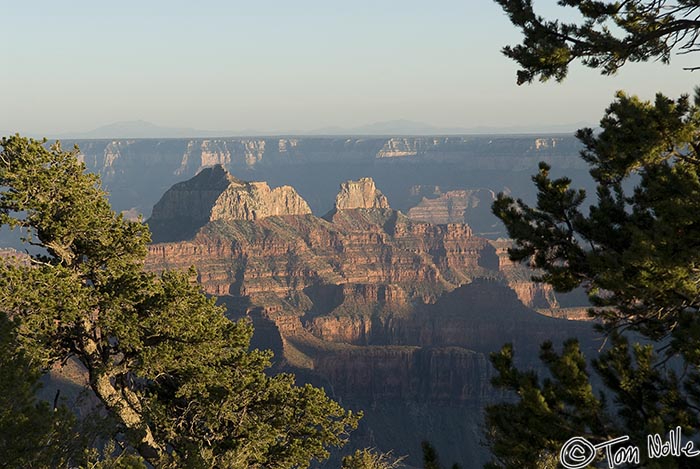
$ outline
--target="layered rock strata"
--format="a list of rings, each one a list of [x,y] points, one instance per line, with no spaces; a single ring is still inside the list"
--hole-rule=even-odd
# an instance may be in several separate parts
[[[186,237],[186,233],[192,233],[207,223],[219,220],[228,221],[252,221],[274,216],[311,214],[311,210],[306,202],[289,185],[271,189],[266,182],[244,182],[232,176],[220,164],[204,169],[192,179],[175,185],[167,191],[154,207],[149,223],[157,241],[182,237]]]
[[[335,202],[335,210],[362,209],[386,209],[390,208],[387,198],[376,188],[374,181],[370,178],[362,178],[357,181],[349,181],[342,183]]]
[[[586,170],[586,165],[578,156],[580,146],[573,136],[480,136],[446,137],[248,137],[181,139],[102,139],[65,142],[67,148],[77,142],[81,151],[80,156],[89,171],[99,173],[114,208],[119,211],[131,210],[149,217],[151,208],[170,186],[194,176],[204,168],[219,164],[245,179],[266,181],[275,185],[292,185],[302,194],[315,212],[321,214],[331,209],[337,185],[349,176],[371,176],[380,183],[384,193],[394,206],[406,210],[420,201],[408,193],[415,184],[434,184],[449,190],[488,185],[489,189],[498,191],[524,180],[524,187],[518,187],[518,194],[525,194],[530,180],[518,171],[535,172],[539,161],[547,161],[555,168],[566,168],[568,174],[577,169]]]
[[[540,290],[504,257],[506,242],[491,242],[474,234],[468,225],[461,223],[435,224],[412,220],[390,206],[371,178],[342,183],[334,209],[321,219],[311,214],[306,203],[290,188],[271,189],[264,183],[246,183],[233,177],[221,167],[214,167],[171,189],[155,207],[149,223],[156,239],[169,241],[151,245],[146,267],[153,270],[197,268],[205,292],[219,296],[232,318],[249,317],[256,327],[255,346],[274,349],[278,368],[294,370],[302,380],[322,385],[335,397],[352,407],[377,410],[369,434],[383,422],[395,425],[399,416],[381,412],[397,412],[396,402],[435,411],[435,406],[478,409],[495,398],[489,383],[492,372],[486,355],[511,341],[522,354],[520,359],[532,366],[540,342],[547,339],[562,340],[571,335],[587,336],[582,324],[536,314],[532,307],[556,308],[556,300],[549,290]],[[452,440],[459,447],[479,448],[472,432]],[[415,440],[420,419],[416,419],[398,434]],[[385,442],[403,453],[417,449],[402,448],[401,438]],[[439,443],[446,455],[455,449]],[[372,443],[364,441],[354,442],[359,446]]]

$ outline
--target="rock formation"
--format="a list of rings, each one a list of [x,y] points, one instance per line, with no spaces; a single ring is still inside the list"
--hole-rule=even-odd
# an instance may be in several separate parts
[[[10,248],[0,248],[0,261],[9,264],[28,265],[30,262],[30,257],[27,253],[18,251],[14,249]]]
[[[432,192],[439,197],[423,197],[418,204],[408,210],[408,216],[412,219],[436,224],[455,223],[466,223],[473,227],[475,232],[483,236],[487,236],[504,231],[501,223],[492,215],[491,206],[496,197],[494,190],[488,189],[452,190],[443,193],[436,187]],[[411,188],[419,194],[423,191],[419,188]]]
[[[148,222],[153,234],[153,240],[160,241],[185,236],[187,232],[193,234],[196,230],[207,223],[219,220],[231,221],[240,220],[252,221],[274,216],[311,214],[311,210],[306,202],[289,185],[272,189],[264,182],[244,182],[234,177],[219,164],[202,170],[198,175],[187,181],[175,185],[165,193],[159,202],[154,206],[152,216]]]
[[[429,198],[423,197],[420,203],[408,211],[408,216],[412,219],[436,224],[455,223],[466,223],[470,222],[468,214],[470,210],[480,209],[490,210],[491,203],[495,200],[495,194],[492,190],[486,189],[476,189],[472,190],[457,190],[451,191],[441,194],[436,198]]]
[[[146,266],[152,270],[197,268],[205,292],[219,296],[231,316],[251,318],[256,330],[254,346],[273,349],[279,369],[293,370],[301,380],[324,385],[329,393],[347,405],[373,414],[353,442],[357,446],[374,446],[373,432],[390,424],[396,437],[383,438],[384,450],[393,449],[402,454],[411,453],[412,462],[419,460],[419,436],[429,420],[449,407],[442,425],[433,435],[439,450],[451,461],[466,457],[461,447],[479,454],[477,422],[480,409],[494,397],[489,384],[492,372],[486,354],[511,341],[529,366],[536,361],[537,347],[545,338],[560,341],[574,334],[586,339],[589,327],[578,322],[555,319],[538,314],[531,308],[543,306],[551,310],[557,305],[552,290],[538,290],[516,265],[504,258],[507,242],[491,242],[475,235],[465,223],[432,224],[412,220],[392,208],[370,178],[342,183],[334,209],[324,218],[315,217],[292,188],[271,189],[264,183],[245,183],[216,166],[169,190],[156,206],[150,221],[160,239],[170,240],[152,245]],[[457,418],[471,423],[463,434],[448,436],[444,425],[464,428]],[[416,448],[402,446],[415,439]]]
[[[376,188],[374,181],[370,178],[362,178],[357,181],[347,181],[341,184],[340,189],[335,202],[335,210],[364,209],[386,209],[390,208],[387,198]]]
[[[134,210],[148,218],[152,207],[172,185],[195,176],[202,169],[218,164],[247,180],[264,180],[275,186],[292,185],[309,203],[314,213],[321,214],[331,211],[338,184],[352,176],[370,176],[379,183],[394,208],[406,211],[421,200],[410,195],[411,188],[416,185],[440,186],[445,191],[483,186],[497,192],[506,187],[517,188],[519,194],[531,193],[529,180],[521,171],[536,172],[538,161],[547,161],[555,170],[565,168],[570,175],[579,170],[586,175],[586,166],[578,156],[580,145],[574,137],[552,136],[386,137],[305,137],[245,137],[190,139],[148,139],[84,140],[65,143],[67,147],[77,142],[88,171],[99,173],[105,188],[111,194],[110,201],[117,211]]]

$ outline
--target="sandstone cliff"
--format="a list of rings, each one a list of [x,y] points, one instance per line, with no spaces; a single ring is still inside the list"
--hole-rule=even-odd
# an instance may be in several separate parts
[[[0,248],[0,261],[9,264],[28,265],[30,262],[30,258],[28,254],[24,252],[21,252],[11,248]]]
[[[311,210],[306,202],[289,185],[272,189],[264,182],[244,182],[234,177],[219,164],[202,170],[198,175],[187,181],[175,185],[165,193],[159,202],[154,206],[152,216],[148,221],[155,241],[162,241],[190,235],[195,233],[197,229],[209,222],[220,220],[230,221],[241,220],[253,221],[272,216],[311,214]]]
[[[414,185],[439,185],[443,191],[482,187],[498,192],[506,187],[517,188],[520,195],[531,192],[528,178],[522,178],[522,171],[535,172],[539,161],[547,161],[555,169],[567,168],[567,175],[580,170],[585,174],[586,166],[578,157],[580,146],[574,137],[561,136],[382,137],[306,137],[238,137],[232,138],[83,140],[64,143],[68,146],[78,143],[81,151],[80,156],[89,171],[100,174],[113,206],[118,211],[131,210],[149,217],[151,208],[168,188],[195,175],[204,168],[219,164],[246,180],[264,180],[275,186],[293,185],[307,201],[315,213],[322,214],[332,209],[337,185],[350,177],[370,176],[379,183],[393,207],[406,211],[421,200],[409,194]]]
[[[362,209],[386,209],[390,208],[387,198],[376,188],[374,181],[370,178],[362,178],[357,181],[347,181],[341,184],[340,189],[335,202],[335,210]]]
[[[334,212],[324,219],[313,216],[292,188],[279,188],[284,197],[278,196],[263,183],[245,183],[234,178],[219,166],[203,171],[190,181],[176,185],[158,204],[149,223],[165,228],[191,224],[196,219],[192,236],[179,239],[168,231],[154,232],[158,238],[172,241],[151,245],[147,264],[152,270],[198,268],[201,284],[208,293],[246,299],[231,307],[234,314],[249,314],[256,311],[274,321],[280,320],[280,331],[293,335],[302,330],[323,341],[361,345],[375,344],[456,345],[441,332],[430,333],[441,338],[430,341],[408,332],[412,328],[439,331],[420,318],[439,318],[426,305],[439,304],[446,294],[467,288],[488,299],[487,291],[506,288],[486,301],[469,300],[476,312],[488,310],[491,301],[535,324],[530,308],[546,309],[551,316],[558,307],[557,299],[549,286],[531,282],[528,269],[507,260],[508,241],[489,241],[474,235],[469,226],[461,223],[433,224],[414,221],[391,209],[373,181],[368,178],[342,183]],[[496,345],[498,334],[503,330],[490,321],[495,335],[480,333],[486,342]],[[463,325],[453,329],[464,338],[471,335]],[[288,329],[287,315],[300,319],[292,329]],[[463,346],[484,350],[489,347],[462,342]]]
[[[256,325],[255,346],[273,349],[279,369],[293,370],[302,380],[323,385],[335,398],[373,414],[357,445],[373,445],[371,435],[385,424],[395,428],[407,409],[421,409],[429,415],[407,419],[395,439],[385,439],[386,448],[403,452],[416,451],[402,446],[407,441],[419,440],[423,425],[442,408],[449,408],[444,422],[461,429],[457,416],[471,423],[468,431],[440,449],[447,454],[464,455],[457,447],[478,451],[478,432],[473,429],[481,408],[494,397],[489,384],[492,373],[486,356],[506,342],[513,342],[527,365],[533,365],[538,343],[546,339],[560,341],[573,334],[587,339],[588,325],[539,315],[531,307],[554,308],[546,290],[538,291],[504,255],[506,244],[477,237],[465,223],[435,224],[415,221],[392,209],[371,178],[342,183],[333,211],[323,218],[315,217],[292,189],[285,189],[285,197],[275,196],[266,184],[241,182],[217,166],[170,190],[156,206],[151,222],[168,221],[161,228],[176,227],[197,221],[186,238],[174,236],[172,231],[158,234],[171,240],[152,245],[146,264],[151,270],[197,268],[204,291],[220,297],[231,317],[248,317]],[[443,427],[434,436],[448,438]]]

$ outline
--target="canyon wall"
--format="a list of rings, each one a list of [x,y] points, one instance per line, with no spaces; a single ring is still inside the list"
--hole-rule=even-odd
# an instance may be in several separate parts
[[[343,404],[370,414],[350,443],[355,447],[381,445],[381,449],[409,455],[409,461],[418,464],[420,438],[431,438],[445,457],[475,467],[487,457],[478,445],[480,413],[484,406],[502,396],[493,393],[488,355],[510,341],[518,352],[518,363],[535,367],[538,345],[545,340],[559,342],[572,335],[581,337],[588,348],[593,343],[589,324],[553,318],[537,313],[533,307],[555,312],[560,308],[552,290],[529,281],[526,269],[507,260],[507,240],[492,241],[476,235],[465,223],[434,224],[413,220],[389,206],[388,201],[370,177],[341,183],[334,207],[323,217],[314,216],[294,189],[284,188],[286,197],[276,198],[267,183],[240,181],[221,166],[213,166],[168,191],[154,209],[149,224],[158,243],[151,245],[146,264],[151,271],[196,267],[205,292],[218,296],[231,318],[248,318],[255,325],[254,345],[274,350],[276,370],[293,370],[301,381],[320,385]],[[391,435],[376,435],[391,428]],[[473,452],[468,460],[464,448]],[[460,429],[456,436],[450,429]]]
[[[293,186],[307,202],[314,214],[321,215],[332,209],[338,185],[348,179],[373,178],[381,188],[392,207],[405,211],[418,204],[426,194],[416,191],[416,187],[440,187],[439,195],[451,191],[481,188],[494,193],[511,190],[526,199],[534,194],[528,176],[536,171],[538,162],[545,161],[552,165],[554,172],[562,168],[577,181],[587,184],[588,178],[585,165],[578,155],[580,147],[576,139],[570,136],[534,136],[375,137],[251,137],[196,139],[83,140],[64,143],[80,145],[81,157],[89,171],[100,174],[105,188],[111,193],[111,202],[116,209],[134,217],[141,213],[148,218],[155,203],[172,185],[190,178],[206,167],[220,164],[241,178],[248,180],[263,180],[272,186]],[[474,195],[481,203],[480,208],[468,209],[467,221],[477,233],[494,238],[503,235],[503,229],[488,210],[484,210],[490,203],[485,193]],[[466,221],[452,217],[448,219],[423,219],[432,222]]]
[[[274,350],[276,371],[293,371],[301,382],[317,383],[345,406],[366,412],[347,449],[371,446],[409,456],[408,462],[419,466],[421,439],[431,439],[447,461],[461,461],[466,468],[480,467],[486,456],[479,442],[483,407],[502,397],[491,389],[488,354],[507,342],[515,344],[519,365],[537,366],[537,345],[545,339],[560,342],[570,336],[579,336],[588,350],[596,350],[588,323],[563,319],[585,319],[585,297],[555,295],[550,287],[530,281],[531,271],[508,260],[504,229],[489,211],[495,193],[511,191],[531,202],[534,192],[529,178],[542,160],[584,182],[587,175],[575,138],[556,136],[469,137],[284,137],[191,139],[79,140],[80,156],[89,171],[100,174],[114,207],[132,217],[145,214],[154,235],[146,265],[152,270],[197,268],[201,286],[227,308],[229,317],[251,320],[256,330],[252,346]]]

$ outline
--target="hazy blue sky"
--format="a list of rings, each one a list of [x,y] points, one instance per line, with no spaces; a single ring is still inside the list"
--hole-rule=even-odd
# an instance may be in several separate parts
[[[650,98],[659,90],[671,95],[692,91],[699,75],[680,70],[690,59],[676,58],[670,66],[647,64],[626,67],[617,77],[604,77],[577,65],[564,84],[549,83],[518,87],[515,83],[516,66],[498,52],[504,44],[517,42],[520,35],[491,0],[394,0],[200,1],[10,1],[0,0],[2,23],[0,30],[0,130],[45,133],[87,130],[116,121],[144,119],[161,125],[218,130],[256,129],[281,132],[333,126],[350,127],[378,121],[404,119],[426,122],[440,126],[509,126],[585,122],[596,123],[618,88]],[[559,14],[552,1],[535,2],[544,12]]]

